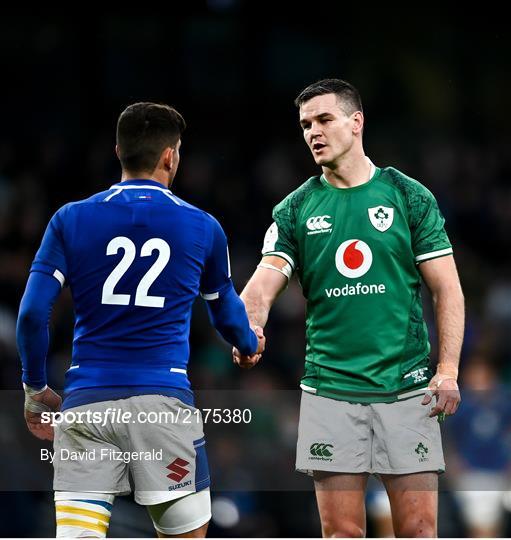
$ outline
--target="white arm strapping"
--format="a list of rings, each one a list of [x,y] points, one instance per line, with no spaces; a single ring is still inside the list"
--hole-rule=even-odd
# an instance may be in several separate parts
[[[23,383],[25,394],[25,399],[24,408],[29,411],[36,413],[51,411],[50,407],[44,404],[33,399],[32,396],[40,393],[47,389],[47,385],[40,389],[36,389],[27,385],[28,384]]]
[[[25,392],[28,396],[32,396],[40,393],[46,390],[49,387],[45,384],[42,388],[38,389],[35,388],[30,386],[25,383],[23,383],[23,387]]]
[[[285,276],[288,280],[291,278],[292,274],[292,268],[290,264],[288,263],[281,269],[271,264],[262,262],[260,263],[259,263],[257,267],[259,267],[277,271]]]

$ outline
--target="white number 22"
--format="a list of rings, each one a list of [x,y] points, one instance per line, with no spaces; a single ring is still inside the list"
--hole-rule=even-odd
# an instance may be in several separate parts
[[[135,306],[163,308],[165,297],[148,295],[149,289],[168,263],[171,252],[170,247],[167,242],[159,238],[152,238],[143,244],[140,255],[142,257],[150,256],[155,249],[159,254],[157,259],[140,281],[135,294]],[[114,288],[132,264],[136,256],[136,247],[132,240],[126,237],[119,236],[112,239],[109,243],[106,250],[106,255],[116,255],[120,249],[124,249],[124,255],[117,265],[105,281],[102,293],[102,304],[119,305],[129,305],[131,295],[114,293]]]

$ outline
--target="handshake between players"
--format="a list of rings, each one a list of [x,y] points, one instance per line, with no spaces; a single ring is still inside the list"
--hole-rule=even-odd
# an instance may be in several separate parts
[[[238,365],[243,369],[249,369],[255,366],[260,360],[265,349],[265,345],[266,339],[264,335],[262,327],[256,325],[253,329],[258,339],[258,348],[256,352],[252,355],[242,355],[239,350],[235,347],[233,347],[232,352],[233,362]]]

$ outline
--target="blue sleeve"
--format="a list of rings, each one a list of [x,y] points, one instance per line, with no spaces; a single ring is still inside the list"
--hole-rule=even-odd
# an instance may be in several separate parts
[[[32,264],[31,271],[36,271],[51,275],[59,281],[63,286],[67,273],[67,264],[66,260],[63,236],[64,224],[64,219],[66,207],[63,207],[54,214],[47,227],[39,249]]]
[[[209,244],[200,288],[202,297],[206,300],[211,321],[224,339],[236,347],[243,354],[249,355],[256,352],[258,344],[257,336],[251,329],[246,311],[243,303],[237,294],[231,281],[229,256],[226,236],[219,223],[210,216],[208,236]]]
[[[206,300],[217,299],[221,293],[232,285],[231,279],[229,255],[226,236],[220,224],[213,217],[208,215],[206,238],[206,255],[203,274],[201,278],[200,290],[201,296]]]
[[[206,302],[211,321],[215,327],[220,333],[225,340],[233,345],[244,355],[250,355],[256,352],[258,345],[258,340],[256,335],[250,326],[244,304],[232,286],[224,292],[219,298],[212,300]]]
[[[18,317],[16,333],[18,350],[22,361],[22,381],[31,387],[38,388],[44,387],[47,383],[46,378],[46,359],[49,343],[48,328],[52,307],[61,289],[61,285],[57,279],[44,273],[36,271],[30,273],[24,295],[21,301]]]

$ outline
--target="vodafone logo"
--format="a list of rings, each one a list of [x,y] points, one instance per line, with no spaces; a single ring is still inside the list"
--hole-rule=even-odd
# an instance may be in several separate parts
[[[337,250],[335,260],[337,270],[344,276],[350,278],[357,278],[365,275],[372,265],[373,257],[372,253],[368,245],[363,241],[355,239],[350,239],[342,243]]]
[[[364,275],[368,272],[372,265],[373,257],[371,250],[365,242],[357,239],[350,239],[342,243],[336,251],[335,260],[336,267],[340,274],[348,278],[358,278]],[[327,298],[336,298],[346,297],[387,294],[385,283],[369,284],[349,282],[335,287],[326,288],[325,291]]]

